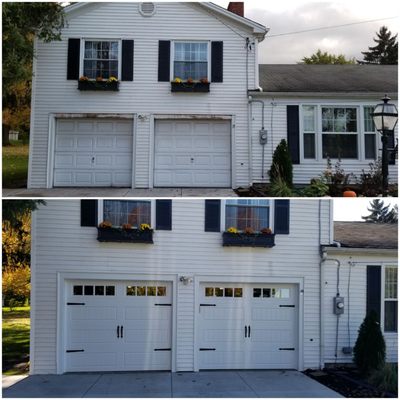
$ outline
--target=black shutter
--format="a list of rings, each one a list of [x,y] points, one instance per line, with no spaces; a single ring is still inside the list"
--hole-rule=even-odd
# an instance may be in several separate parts
[[[160,40],[159,42],[158,75],[158,81],[162,81],[169,82],[170,80],[170,41],[164,41]]]
[[[220,217],[221,201],[219,200],[205,200],[205,231],[208,232],[220,232]]]
[[[223,82],[223,43],[222,41],[220,42],[212,42],[211,45],[211,82]]]
[[[121,81],[133,81],[133,77],[134,55],[134,40],[122,40],[122,52],[121,75]]]
[[[388,149],[390,149],[388,153],[389,165],[395,165],[396,155],[394,130],[388,132]]]
[[[367,266],[367,315],[372,311],[376,312],[379,323],[381,319],[381,266]]]
[[[274,207],[275,205],[274,218],[274,234],[289,234],[290,228],[289,230],[290,218],[290,204],[289,200],[275,200]]]
[[[97,227],[98,223],[98,204],[97,200],[81,200],[81,226],[96,227]]]
[[[171,230],[172,228],[172,200],[156,200],[156,229],[159,230]]]
[[[68,49],[67,72],[67,80],[78,80],[79,78],[80,53],[80,39],[73,39],[69,38],[68,41]]]
[[[299,142],[300,138],[299,127],[299,106],[295,105],[287,105],[287,137],[289,150],[293,164],[300,164],[300,151]]]

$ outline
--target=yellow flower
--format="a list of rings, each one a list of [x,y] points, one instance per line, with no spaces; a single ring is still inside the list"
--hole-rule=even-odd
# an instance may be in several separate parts
[[[237,234],[239,232],[237,228],[233,227],[229,227],[227,230],[228,233]]]
[[[112,76],[110,77],[109,77],[108,81],[109,83],[114,82],[118,82],[118,79],[116,77]]]
[[[144,223],[140,225],[140,230],[142,231],[146,230],[150,230],[151,228],[149,224],[146,224]]]
[[[178,77],[176,77],[173,82],[176,83],[182,83],[182,79],[181,79]]]

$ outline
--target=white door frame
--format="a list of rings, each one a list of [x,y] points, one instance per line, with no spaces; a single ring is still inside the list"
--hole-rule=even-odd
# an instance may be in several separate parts
[[[98,113],[71,113],[67,114],[59,113],[50,113],[48,123],[47,165],[46,184],[46,188],[53,188],[54,182],[54,169],[55,147],[55,140],[57,123],[57,119],[76,119],[80,118],[82,119],[86,118],[95,119],[97,118],[102,119],[106,118],[119,119],[132,119],[132,168],[132,180],[131,187],[134,188],[134,166],[136,142],[136,114],[120,114]]]
[[[156,120],[180,120],[184,119],[195,120],[231,120],[230,130],[231,129],[230,139],[231,143],[231,188],[236,188],[235,147],[235,115],[220,114],[152,114],[150,117],[150,135],[149,146],[150,146],[149,153],[149,188],[154,188],[155,151],[155,132]]]
[[[209,282],[228,283],[256,283],[271,284],[278,283],[293,284],[298,286],[298,303],[299,307],[298,316],[298,370],[300,371],[304,370],[303,337],[304,301],[304,278],[300,277],[293,277],[281,276],[267,277],[264,275],[242,276],[238,275],[234,276],[228,275],[203,276],[199,275],[194,277],[195,302],[194,329],[194,371],[199,372],[198,353],[198,343],[199,315],[198,311],[200,306],[200,284]]]
[[[57,318],[56,341],[56,366],[57,374],[62,374],[66,372],[66,361],[65,357],[66,339],[66,292],[66,280],[101,280],[124,281],[130,280],[166,281],[172,284],[172,330],[171,353],[171,371],[176,373],[177,349],[177,287],[179,278],[177,274],[138,274],[116,273],[106,273],[99,271],[94,271],[89,273],[71,272],[57,272]]]

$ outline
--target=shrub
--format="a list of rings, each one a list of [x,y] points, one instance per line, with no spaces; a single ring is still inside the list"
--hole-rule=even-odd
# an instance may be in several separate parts
[[[15,269],[11,269],[9,268],[3,271],[2,278],[2,285],[3,297],[5,306],[15,307],[15,306],[24,304],[29,300],[30,292],[30,271],[29,267],[25,266],[26,267],[19,267]]]
[[[332,166],[332,162],[328,156],[327,161],[327,166],[325,170],[322,175],[326,182],[329,186],[329,194],[332,196],[342,196],[343,186],[348,185],[353,177],[354,179],[354,174],[350,173],[346,174],[344,170],[341,165],[341,161],[340,159],[336,162],[334,166]]]
[[[271,183],[270,187],[269,188],[269,194],[274,197],[292,197],[293,193],[287,182],[286,182],[278,175],[275,181]]]
[[[289,188],[291,188],[293,184],[293,169],[291,157],[289,151],[286,140],[282,139],[281,141],[274,151],[271,168],[269,171],[270,182],[272,183],[276,182],[280,178],[284,181]]]
[[[369,170],[367,173],[363,168],[360,178],[361,187],[362,195],[369,197],[375,197],[382,192],[382,184],[383,180],[381,164],[381,159],[378,160],[369,164]]]
[[[312,178],[310,184],[301,191],[300,195],[306,197],[321,197],[326,196],[329,192],[329,187],[326,183],[324,178],[320,177],[322,178]]]
[[[354,349],[354,362],[363,374],[367,375],[374,370],[378,370],[384,366],[386,349],[385,343],[378,320],[377,315],[373,310],[365,318],[359,329],[358,336]]]
[[[388,392],[390,392],[397,395],[398,387],[398,375],[397,364],[390,364],[386,363],[384,367],[380,369],[373,372],[368,380],[371,384],[375,386],[379,389]]]

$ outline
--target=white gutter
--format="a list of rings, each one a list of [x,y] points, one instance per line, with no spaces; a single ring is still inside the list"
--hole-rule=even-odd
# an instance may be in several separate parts
[[[344,98],[361,99],[375,99],[381,95],[381,93],[371,92],[298,92],[294,91],[286,92],[285,91],[279,92],[266,91],[264,88],[263,91],[250,91],[249,95],[250,94],[254,97],[265,97],[288,98],[336,98],[340,99]],[[388,93],[389,98],[390,96],[392,100],[397,100],[399,94],[395,93]]]

